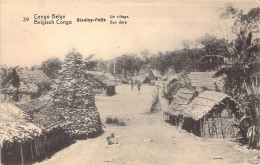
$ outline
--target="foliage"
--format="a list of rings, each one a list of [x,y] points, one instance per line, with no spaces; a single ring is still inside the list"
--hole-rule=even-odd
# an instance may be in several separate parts
[[[18,89],[20,85],[20,81],[19,77],[15,68],[13,68],[12,71],[12,82],[11,82],[14,88],[15,86],[16,90],[13,96],[13,100],[16,102],[20,101],[19,100],[19,89]]]
[[[135,71],[139,72],[142,64],[142,60],[140,58],[133,54],[125,54],[121,56],[114,59],[110,61],[109,70],[110,73],[114,73],[114,61],[115,59],[116,67],[115,66],[116,73],[123,74],[125,73],[123,72],[127,72],[127,74],[132,75],[133,75]]]
[[[16,70],[14,67],[12,70],[12,83],[13,87],[18,88],[19,88],[20,84],[20,80]]]
[[[259,134],[260,119],[259,110],[259,100],[258,95],[255,91],[254,80],[256,75],[259,73],[260,65],[259,45],[257,35],[259,38],[259,27],[256,23],[260,21],[260,8],[256,8],[252,9],[245,15],[242,10],[235,9],[230,5],[228,5],[223,13],[222,12],[221,18],[227,18],[231,17],[234,21],[232,28],[232,32],[235,38],[226,43],[229,53],[228,60],[225,64],[215,75],[217,77],[221,75],[225,74],[225,85],[224,87],[227,93],[233,97],[239,104],[240,112],[243,116],[240,122],[241,133],[244,137],[248,136],[249,144],[249,148],[257,148],[257,134]]]
[[[96,54],[92,54],[88,56],[84,61],[85,65],[85,69],[88,70],[92,70],[97,66],[98,62],[97,60],[93,60],[93,58],[95,55]]]
[[[61,63],[62,63],[60,59],[55,57],[51,58],[46,60],[47,61],[42,62],[41,67],[44,73],[49,77],[53,79],[56,79],[58,76],[59,71],[61,68]]]
[[[92,79],[84,79],[84,62],[81,54],[73,50],[67,54],[59,74],[58,79],[53,89],[53,104],[57,111],[63,115],[67,120],[72,123],[67,127],[68,131],[78,137],[82,136],[87,135],[94,132],[98,132],[102,130],[101,125],[100,117],[97,109],[95,103],[95,98],[91,87]]]

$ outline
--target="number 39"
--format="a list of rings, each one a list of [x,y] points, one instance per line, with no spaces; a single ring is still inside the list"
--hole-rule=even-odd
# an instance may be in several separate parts
[[[28,22],[29,21],[29,17],[23,17],[23,22]]]

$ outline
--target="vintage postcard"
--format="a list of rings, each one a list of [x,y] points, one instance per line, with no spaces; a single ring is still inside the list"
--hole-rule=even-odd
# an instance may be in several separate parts
[[[1,33],[0,60],[0,164],[75,165],[141,165],[218,164],[260,164],[260,32],[260,0],[216,0],[212,1],[200,0],[133,0],[98,0],[1,0],[1,16],[0,29]]]

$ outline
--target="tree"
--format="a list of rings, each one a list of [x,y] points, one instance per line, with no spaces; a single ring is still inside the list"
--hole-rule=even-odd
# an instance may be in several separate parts
[[[108,68],[107,69],[108,62],[103,60],[104,59],[99,59],[98,61],[97,59],[97,64],[95,68],[97,70],[104,72],[106,72]]]
[[[60,59],[55,57],[52,57],[52,58],[45,60],[47,61],[42,62],[41,67],[44,73],[49,77],[53,79],[56,79],[58,76],[59,71],[61,68],[61,63],[62,63]]]
[[[242,136],[247,136],[249,143],[249,148],[256,148],[259,141],[258,136],[260,135],[259,131],[260,127],[259,100],[258,95],[255,91],[255,74],[259,74],[260,68],[259,39],[259,34],[260,8],[256,8],[252,9],[246,14],[241,10],[234,8],[229,4],[221,15],[221,18],[225,19],[231,17],[234,21],[232,28],[232,33],[235,37],[233,39],[226,43],[227,49],[229,54],[228,59],[222,67],[214,76],[217,77],[225,74],[226,75],[224,88],[226,92],[234,98],[239,104],[240,112],[242,116],[240,121],[238,124],[242,132]]]
[[[91,54],[84,60],[85,64],[85,69],[88,70],[92,70],[97,66],[98,62],[98,60],[93,60],[93,58],[95,55],[96,54]]]
[[[110,73],[114,73],[114,59],[116,66],[115,67],[117,75],[118,74],[123,74],[123,71],[127,72],[127,74],[134,75],[132,74],[136,71],[139,72],[142,64],[142,60],[134,54],[125,54],[121,56],[111,60],[110,63],[110,67],[109,65],[110,70],[109,71]]]
[[[215,36],[207,34],[203,35],[205,36],[199,38],[196,40],[197,44],[201,44],[203,47],[207,55],[221,55],[225,57],[228,56],[228,51],[226,45],[226,40],[223,38],[220,39]]]
[[[181,43],[183,47],[183,49],[190,49],[193,43],[191,42],[193,41],[187,40],[183,40]]]
[[[16,91],[14,91],[13,100],[16,102],[20,101],[19,100],[19,91],[20,83],[20,79],[15,68],[13,68],[12,71],[12,83],[11,81],[12,85],[12,86],[16,88]]]
[[[58,113],[62,114],[71,124],[66,127],[69,132],[79,138],[88,136],[89,134],[102,131],[101,123],[99,114],[95,104],[95,99],[91,85],[92,81],[90,78],[86,79],[84,77],[84,62],[81,54],[76,51],[77,50],[73,50],[67,54],[64,61],[56,83],[53,87],[53,102],[52,102]]]
[[[140,53],[144,59],[149,58],[150,52],[148,49],[146,49],[140,52]]]

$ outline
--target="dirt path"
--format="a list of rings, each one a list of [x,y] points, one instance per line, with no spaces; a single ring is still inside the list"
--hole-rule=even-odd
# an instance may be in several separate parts
[[[102,118],[104,124],[106,117],[117,117],[123,119],[127,126],[115,126],[105,124],[105,133],[98,138],[79,141],[71,146],[57,153],[51,158],[38,164],[73,164],[77,165],[100,164],[175,164],[249,164],[247,160],[260,156],[260,152],[253,150],[246,150],[245,147],[240,147],[235,143],[227,140],[219,139],[210,139],[206,140],[195,136],[168,124],[163,121],[161,112],[151,115],[145,114],[150,108],[152,100],[152,92],[155,87],[146,86],[142,86],[140,94],[135,87],[133,92],[130,86],[125,85],[117,86],[118,95],[111,97],[100,96],[96,97],[96,103]],[[119,144],[112,145],[108,145],[105,138],[113,132],[118,138]]]

